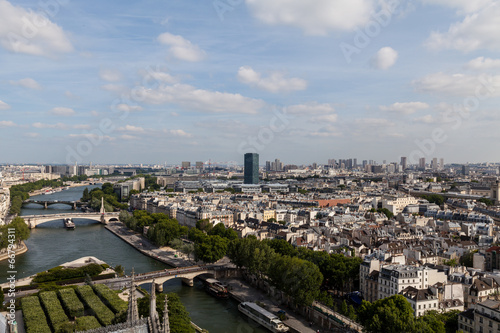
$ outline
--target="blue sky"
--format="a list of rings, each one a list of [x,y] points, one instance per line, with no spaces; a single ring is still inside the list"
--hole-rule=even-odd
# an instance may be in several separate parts
[[[420,158],[444,158],[446,162],[500,162],[498,101],[500,93],[500,1],[492,0],[297,0],[121,1],[29,0],[0,2],[0,163],[179,163],[184,160],[242,163],[242,153],[259,152],[261,161],[279,158],[286,164],[325,163],[331,158],[351,158],[397,161],[407,155],[412,162]]]

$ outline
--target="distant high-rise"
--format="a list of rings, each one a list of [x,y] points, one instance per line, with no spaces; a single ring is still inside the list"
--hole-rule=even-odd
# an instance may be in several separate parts
[[[407,157],[401,157],[401,164],[400,162],[403,171],[407,169]]]
[[[426,163],[426,159],[423,157],[419,159],[419,168],[421,169],[425,169]]]
[[[183,161],[182,164],[181,163],[183,169],[185,169],[190,168],[191,164],[189,161]]]
[[[256,153],[246,153],[244,156],[244,184],[258,184],[259,182],[259,155]]]
[[[203,169],[204,163],[200,161],[198,161],[194,164],[196,165],[196,169]]]
[[[444,160],[442,157],[440,160],[440,169],[444,169]]]
[[[437,158],[433,158],[431,163],[431,167],[433,171],[438,170],[438,160]]]

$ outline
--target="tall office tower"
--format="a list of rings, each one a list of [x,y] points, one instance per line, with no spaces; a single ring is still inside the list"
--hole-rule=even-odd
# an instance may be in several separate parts
[[[407,169],[407,157],[401,157],[401,161],[400,165],[401,165],[403,171]]]
[[[423,157],[419,159],[419,168],[421,169],[425,169],[426,162],[425,157]]]
[[[346,159],[346,166],[348,170],[352,170],[353,166],[353,161],[352,159],[348,159],[347,161]]]
[[[467,165],[463,165],[462,168],[462,174],[465,175],[469,175],[470,173],[470,167]]]
[[[266,171],[272,171],[272,163],[270,161],[266,161]]]
[[[283,164],[279,159],[275,159],[275,171],[283,171]]]
[[[363,169],[365,169],[368,164],[368,161],[367,160],[363,160],[362,165]]]
[[[185,169],[190,168],[191,164],[189,161],[183,161],[181,165],[183,169]]]
[[[353,168],[355,168],[357,167],[357,158],[354,158],[353,161],[353,166],[352,164]]]
[[[431,164],[432,171],[433,169],[434,171],[438,169],[438,160],[437,158],[433,158]]]
[[[335,159],[328,159],[328,166],[331,167],[335,167],[336,163]]]
[[[259,182],[259,155],[256,153],[247,153],[245,154],[244,155],[244,184],[258,184]]]
[[[204,163],[201,161],[197,161],[195,164],[196,169],[203,169]]]
[[[441,170],[444,169],[444,158],[441,158],[440,161],[440,168]]]

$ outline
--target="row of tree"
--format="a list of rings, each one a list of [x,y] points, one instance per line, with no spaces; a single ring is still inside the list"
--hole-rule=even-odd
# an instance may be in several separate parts
[[[403,295],[395,295],[372,303],[364,301],[358,310],[358,320],[364,327],[366,333],[398,333],[402,332],[413,333],[421,332],[436,333],[455,333],[458,329],[458,310],[442,313],[434,310],[425,312],[425,315],[415,318],[413,308]]]
[[[227,255],[236,266],[241,267],[245,267],[249,273],[256,275],[260,279],[268,279],[271,284],[284,292],[293,299],[296,304],[303,305],[308,305],[320,295],[320,287],[323,281],[323,276],[318,267],[313,263],[295,256],[283,255],[277,252],[270,246],[268,242],[262,242],[253,237],[249,237],[241,239],[237,239],[230,242]]]
[[[8,246],[13,243],[8,241],[13,239],[9,237],[9,229],[14,229],[14,233],[15,237],[14,239],[16,244],[18,244],[23,241],[29,238],[30,234],[30,230],[22,217],[15,217],[10,224],[6,225],[0,227],[0,248],[4,249],[8,247]]]
[[[15,215],[19,214],[21,210],[23,201],[29,199],[29,192],[42,189],[42,188],[49,187],[54,188],[63,186],[63,182],[59,180],[39,180],[39,181],[16,185],[12,186],[10,189],[10,193],[11,207],[9,213]]]
[[[105,211],[114,211],[114,209],[127,209],[128,205],[125,203],[120,203],[118,195],[114,192],[112,183],[105,183],[99,188],[94,188],[89,192],[88,188],[85,188],[81,199],[82,202],[88,202],[93,210],[97,211],[101,209],[102,202],[102,198],[104,198],[104,205]]]

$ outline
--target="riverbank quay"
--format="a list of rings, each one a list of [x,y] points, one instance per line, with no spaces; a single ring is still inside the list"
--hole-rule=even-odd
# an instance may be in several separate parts
[[[121,222],[109,222],[105,228],[143,254],[171,266],[176,268],[181,267],[193,266],[196,263],[186,259],[181,256],[177,255],[175,250],[167,247],[158,248],[157,246],[153,244],[144,236],[129,229]]]
[[[277,311],[282,310],[286,312],[288,319],[282,322],[290,328],[290,332],[318,332],[362,332],[363,327],[350,319],[335,312],[322,304],[315,302],[310,306],[300,309],[294,308],[285,304],[282,299],[272,297],[260,288],[255,286],[247,280],[238,278],[221,279],[228,287],[230,296],[241,303],[246,301],[257,303],[273,313],[277,313]]]
[[[253,302],[258,304],[270,312],[275,313],[280,310],[285,310],[289,319],[282,322],[290,328],[290,332],[303,333],[316,333],[320,327],[316,325],[310,325],[310,322],[296,314],[289,309],[280,305],[263,292],[253,287],[247,282],[242,279],[236,279],[233,278],[229,279],[221,279],[228,287],[230,296],[240,302]],[[328,332],[323,330],[322,330],[319,332]]]
[[[21,241],[20,245],[13,251],[14,253],[14,258],[28,251],[28,248],[24,241]],[[12,256],[12,251],[10,255],[6,247],[4,250],[3,248],[1,253],[0,251],[0,261],[6,260],[9,259],[10,256]]]

